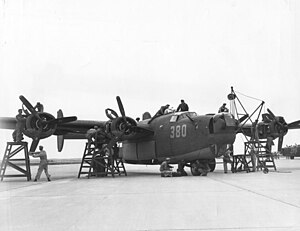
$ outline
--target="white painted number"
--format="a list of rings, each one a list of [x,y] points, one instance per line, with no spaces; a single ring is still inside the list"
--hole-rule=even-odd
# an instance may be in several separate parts
[[[170,129],[170,138],[175,138],[186,137],[187,132],[186,125],[187,124],[182,124],[184,125],[171,126]]]
[[[170,130],[171,134],[170,132],[170,138],[174,138],[175,136],[175,126],[171,126],[171,132]]]
[[[180,126],[176,126],[176,138],[179,138],[180,137],[181,127]]]
[[[186,137],[187,129],[186,128],[186,124],[185,124],[183,125],[182,126],[182,137]]]

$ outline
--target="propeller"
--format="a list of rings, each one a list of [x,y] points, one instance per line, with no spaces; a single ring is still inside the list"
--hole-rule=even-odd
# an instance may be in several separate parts
[[[299,129],[300,127],[300,120],[292,122],[292,123],[287,124],[283,118],[284,117],[281,117],[275,116],[273,112],[269,109],[267,109],[268,112],[270,116],[271,120],[273,120],[275,124],[275,127],[277,127],[278,135],[278,151],[281,151],[283,143],[283,138],[286,133],[287,133],[288,129]]]
[[[19,98],[31,114],[27,117],[28,122],[27,133],[32,139],[33,140],[30,149],[31,152],[35,151],[35,150],[38,145],[40,139],[47,137],[53,134],[57,125],[58,125],[78,120],[76,116],[66,117],[60,117],[56,119],[51,115],[47,113],[43,112],[37,112],[30,102],[23,96],[21,95]]]
[[[110,133],[112,133],[114,137],[118,137],[119,140],[124,134],[128,135],[138,130],[137,124],[135,120],[131,118],[126,116],[124,108],[120,97],[118,95],[116,98],[119,109],[121,116],[120,116],[113,110],[109,108],[108,107],[105,111],[106,115],[110,120],[109,125],[110,123]]]
[[[123,133],[122,135],[126,133],[127,133],[127,134],[132,132],[135,131],[136,125],[135,121],[131,119],[126,117],[124,108],[120,97],[118,95],[116,98],[118,104],[119,110],[122,116],[122,119],[125,121],[119,126],[123,128]]]

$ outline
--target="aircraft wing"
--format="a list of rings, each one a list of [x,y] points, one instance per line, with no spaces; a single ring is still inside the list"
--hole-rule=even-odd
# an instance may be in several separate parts
[[[15,129],[16,125],[16,119],[12,117],[1,117],[0,120],[0,129],[13,129],[11,130]]]
[[[64,135],[64,139],[86,139],[85,135],[87,131],[95,126],[101,127],[105,127],[106,121],[94,121],[80,120],[76,120],[78,121],[71,122],[58,126],[54,134],[55,135]],[[142,138],[154,134],[153,130],[150,128],[148,124],[140,124],[132,128],[133,132],[129,135],[124,135],[123,140],[133,140]]]
[[[237,131],[237,133],[242,133],[248,135],[246,136],[251,136],[252,134],[252,125],[250,124],[246,124],[239,126],[239,127]]]
[[[78,134],[86,134],[87,131],[95,126],[102,127],[104,127],[106,123],[106,121],[100,121],[82,120],[77,120],[75,121],[63,124],[58,126],[54,134],[55,135],[66,135],[67,138],[67,134],[73,134],[74,136],[75,137],[77,133]],[[79,139],[78,138],[74,138],[77,139]]]
[[[104,127],[106,122],[107,121],[97,121],[81,120],[77,120],[75,121],[58,125],[54,134],[56,135],[60,135],[70,133],[80,133],[85,134],[89,129],[95,127],[93,126]],[[16,126],[16,119],[13,117],[0,117],[0,129],[7,129],[14,130]]]

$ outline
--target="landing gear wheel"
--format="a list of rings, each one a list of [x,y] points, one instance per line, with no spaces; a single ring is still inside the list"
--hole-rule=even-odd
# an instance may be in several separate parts
[[[216,160],[215,159],[211,159],[211,161],[210,159],[208,163],[210,170],[210,172],[213,172],[215,170],[216,164]]]

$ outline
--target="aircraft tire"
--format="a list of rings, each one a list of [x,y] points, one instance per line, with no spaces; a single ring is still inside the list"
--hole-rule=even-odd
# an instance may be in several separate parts
[[[210,159],[208,164],[210,169],[210,172],[213,172],[215,170],[216,166],[216,160],[215,159],[211,159],[211,161]]]
[[[193,176],[200,176],[201,174],[200,170],[199,172],[199,167],[197,163],[195,162],[193,163],[191,163],[191,172]]]

